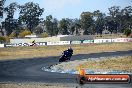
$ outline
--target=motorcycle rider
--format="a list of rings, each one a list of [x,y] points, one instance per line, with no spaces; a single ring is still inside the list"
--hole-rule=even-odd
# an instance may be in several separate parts
[[[67,50],[63,51],[63,53],[67,58],[69,61],[73,53],[73,50],[70,46]]]

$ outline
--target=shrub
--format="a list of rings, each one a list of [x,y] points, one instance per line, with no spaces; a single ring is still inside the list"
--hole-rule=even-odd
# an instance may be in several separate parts
[[[48,33],[45,32],[41,34],[41,35],[39,36],[43,38],[48,37]]]
[[[1,36],[0,37],[0,43],[2,43],[6,42],[6,41],[5,37]]]
[[[9,38],[15,38],[16,37],[16,33],[12,32],[9,36]]]
[[[130,29],[126,29],[125,28],[124,33],[127,37],[131,34],[131,30]]]
[[[31,35],[31,32],[29,30],[25,30],[19,33],[19,37],[23,38],[24,37],[27,35]]]
[[[11,42],[10,41],[10,38],[7,36],[5,36],[6,42],[7,43]]]

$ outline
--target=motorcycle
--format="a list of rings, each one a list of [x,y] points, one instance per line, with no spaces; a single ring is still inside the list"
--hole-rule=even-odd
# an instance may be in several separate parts
[[[68,61],[71,59],[72,54],[68,55],[64,54],[59,58],[59,62],[63,62]]]

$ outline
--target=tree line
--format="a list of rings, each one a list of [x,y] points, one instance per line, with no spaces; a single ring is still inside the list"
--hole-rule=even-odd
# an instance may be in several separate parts
[[[60,20],[57,19],[52,16],[53,15],[46,16],[46,19],[42,18],[42,14],[44,13],[44,8],[40,8],[39,4],[31,2],[28,2],[23,5],[19,5],[18,3],[14,2],[5,7],[4,3],[5,5],[6,0],[1,0],[0,3],[0,31],[1,35],[5,36],[9,36],[13,38],[22,37],[23,37],[28,34],[34,34],[44,36],[44,37],[49,36],[54,36],[59,34],[66,35],[82,35],[80,34],[87,35],[92,35],[97,34],[102,35],[102,34],[104,30],[107,31],[112,34],[113,33],[123,33],[125,32],[128,36],[131,32],[132,28],[132,6],[128,6],[122,9],[121,8],[120,6],[113,6],[109,8],[108,9],[109,13],[107,14],[103,13],[99,10],[92,12],[87,11],[80,14],[80,18],[70,19],[72,18],[63,18]],[[18,19],[15,19],[14,16],[16,11],[18,12],[19,10],[19,15]],[[6,15],[6,17],[3,21],[3,15]],[[6,31],[6,35],[5,33]]]

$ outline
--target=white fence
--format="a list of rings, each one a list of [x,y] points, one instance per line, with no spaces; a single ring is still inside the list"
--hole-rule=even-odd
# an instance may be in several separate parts
[[[47,42],[47,45],[69,45],[70,43],[70,41],[60,41],[56,42]]]
[[[84,44],[89,43],[106,43],[119,42],[132,42],[132,38],[116,38],[114,39],[101,39],[87,40],[82,41],[84,42],[80,41],[64,41],[50,42],[39,42],[35,43],[35,45],[39,46],[52,45],[66,45],[73,44],[77,44],[86,43]],[[16,44],[12,44],[6,45],[6,47],[13,46],[32,46],[33,44],[34,43],[20,43]],[[0,47],[4,47],[4,44],[0,44]]]
[[[4,45],[4,44],[0,44],[0,48],[5,46]]]
[[[118,38],[114,40],[116,41],[114,42],[132,42],[132,38]]]
[[[94,40],[84,40],[83,43],[94,43]]]
[[[71,44],[81,44],[81,41],[71,41]]]
[[[19,43],[17,44],[8,44],[4,45],[7,47],[16,46],[33,46],[34,43]],[[46,42],[38,42],[40,43],[35,43],[35,45],[40,46],[45,46],[46,44]]]
[[[116,38],[114,39],[94,39],[94,43],[104,43],[117,42],[132,42],[132,38]]]
[[[95,38],[94,43],[108,43],[112,42],[112,39],[96,39]]]

